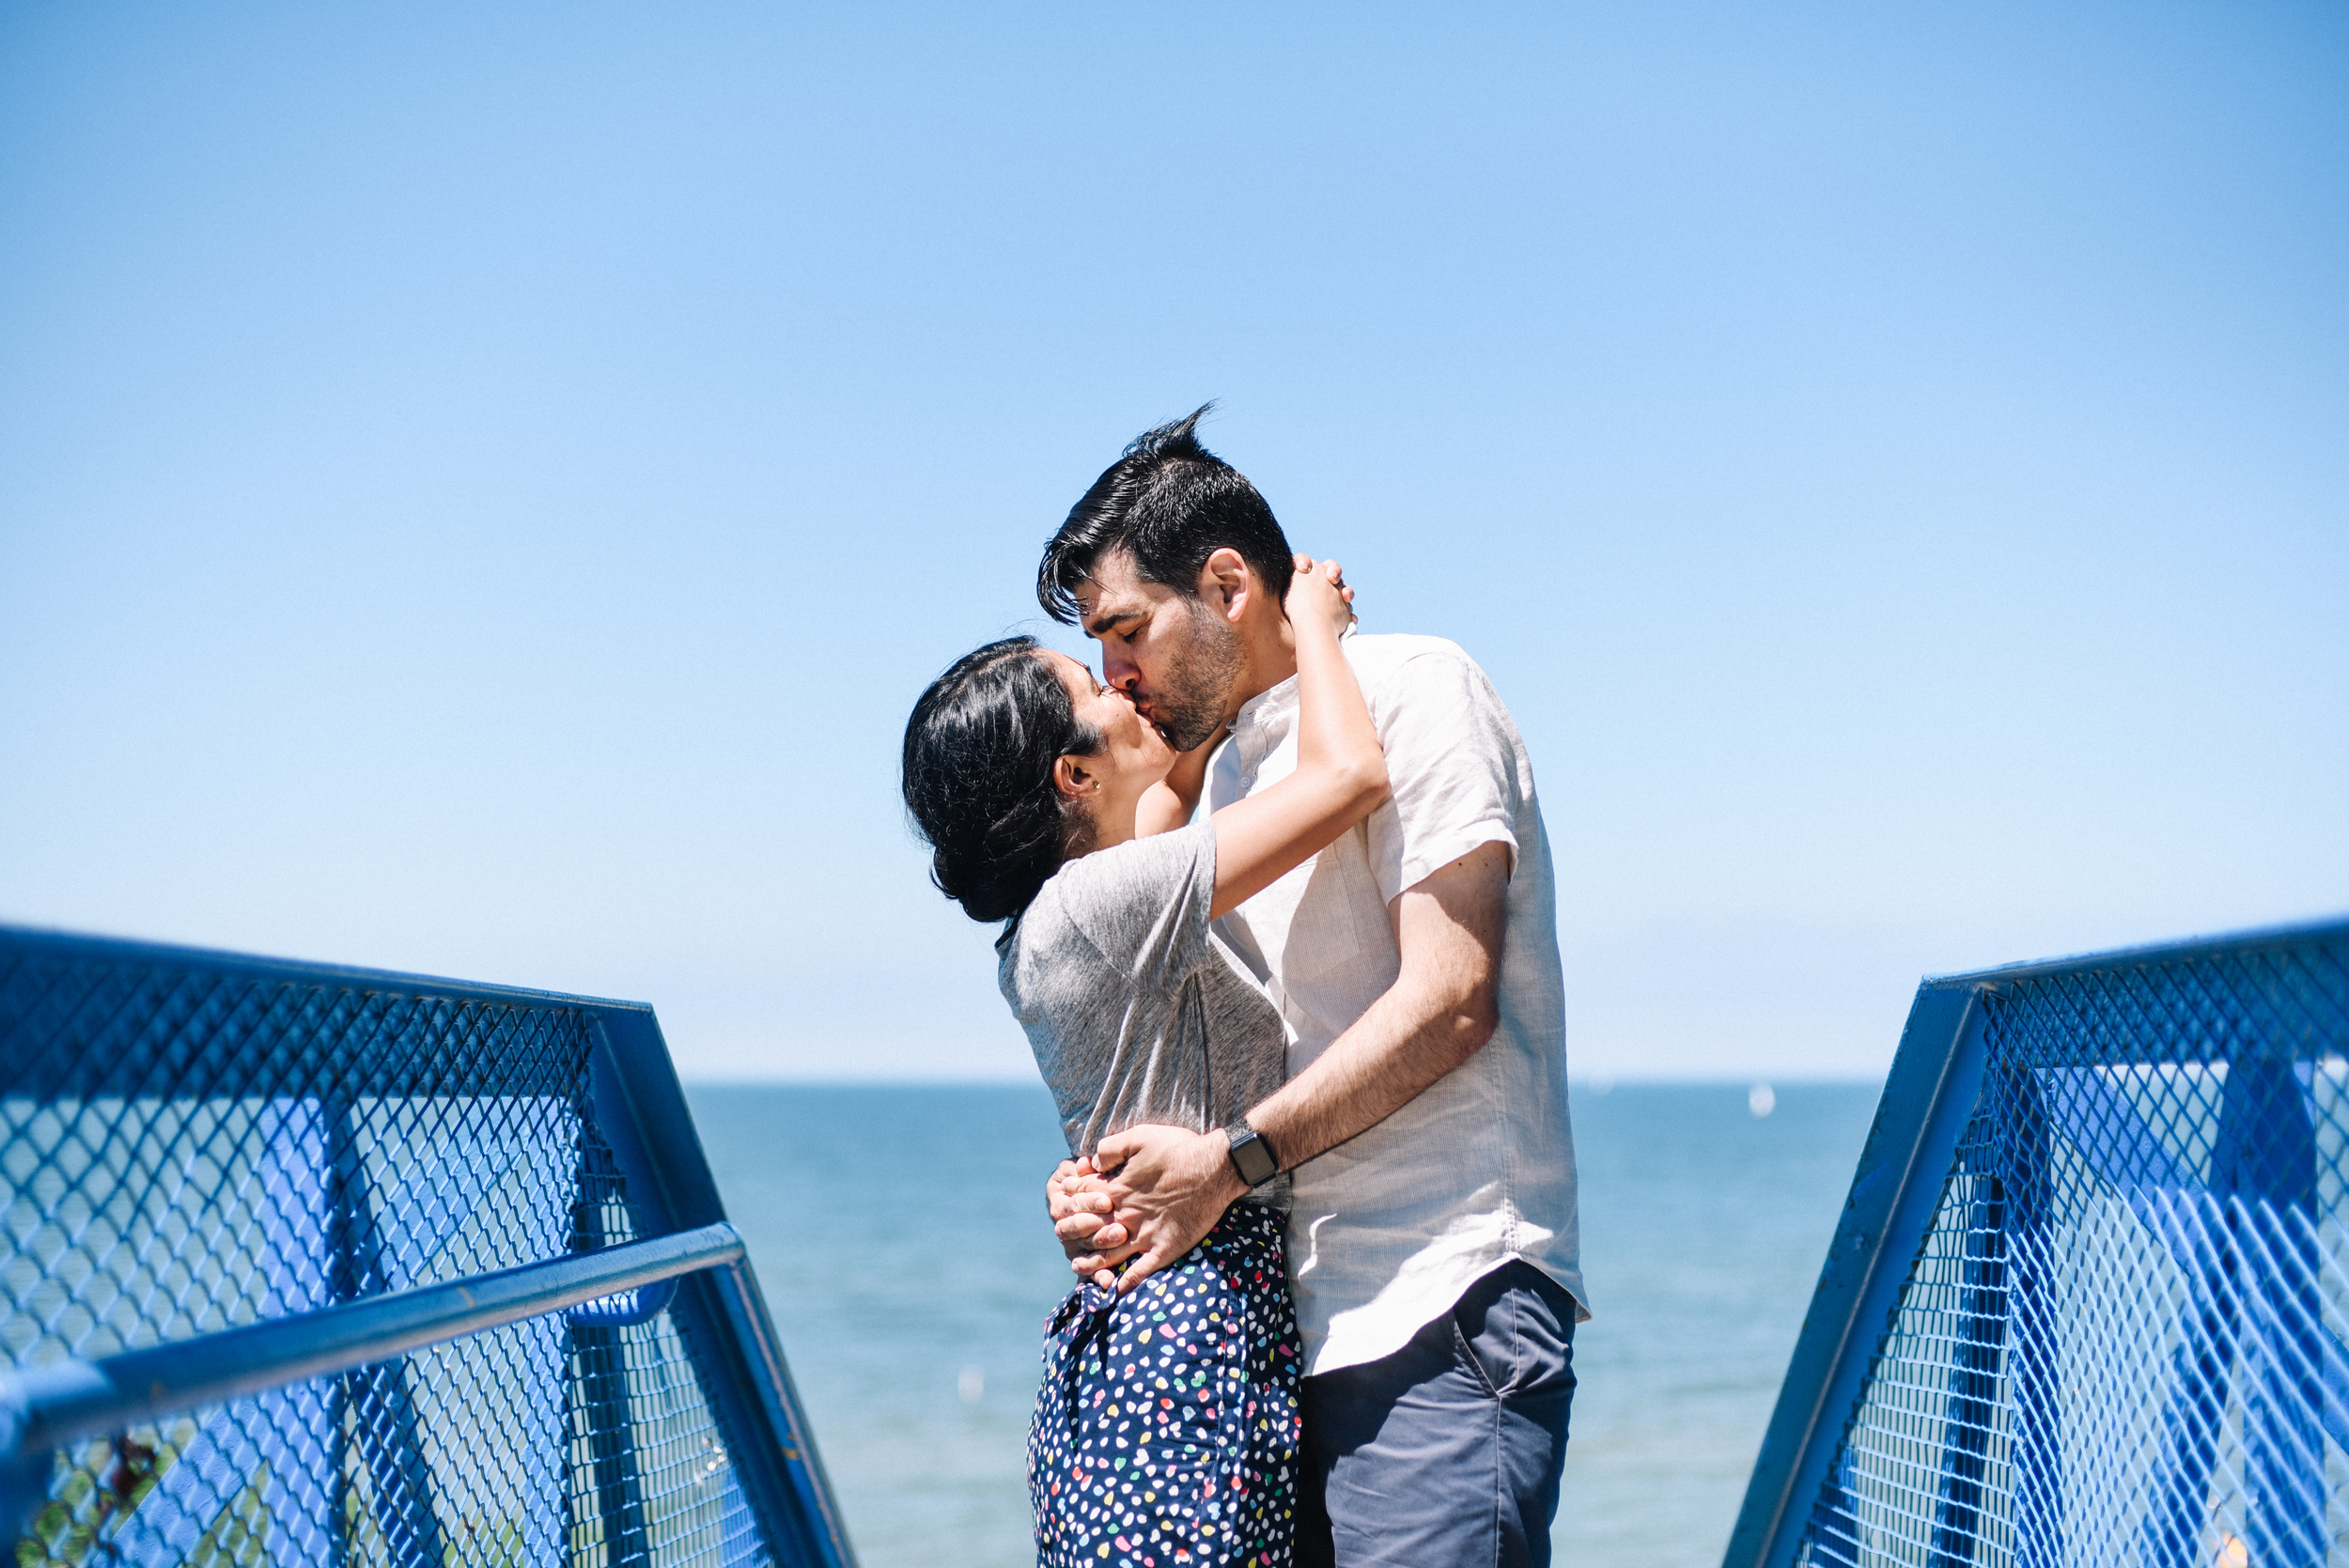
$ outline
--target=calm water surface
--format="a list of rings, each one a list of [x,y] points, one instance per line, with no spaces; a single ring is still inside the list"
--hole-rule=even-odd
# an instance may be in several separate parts
[[[1041,1183],[1063,1145],[1041,1087],[704,1087],[689,1092],[724,1199],[750,1249],[864,1568],[1010,1568],[1034,1561],[1022,1467],[1043,1322],[1066,1288],[1066,1271],[1043,1219]],[[1559,1563],[1711,1568],[1719,1558],[1875,1103],[1875,1086],[1780,1085],[1771,1115],[1752,1117],[1746,1085],[1577,1087],[1573,1112],[1581,1171],[1585,1270],[1599,1315],[1577,1335],[1579,1389],[1556,1534]]]

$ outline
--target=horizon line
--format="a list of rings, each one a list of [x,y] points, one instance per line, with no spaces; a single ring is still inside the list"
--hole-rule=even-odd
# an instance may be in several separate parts
[[[948,1076],[788,1076],[756,1077],[702,1076],[679,1072],[680,1080],[687,1089],[718,1088],[983,1088],[1049,1090],[1039,1078]],[[1882,1075],[1762,1071],[1743,1074],[1640,1075],[1595,1073],[1568,1075],[1569,1089],[1605,1085],[1602,1094],[1615,1088],[1669,1086],[1749,1088],[1765,1082],[1773,1086],[1876,1086],[1882,1082]]]

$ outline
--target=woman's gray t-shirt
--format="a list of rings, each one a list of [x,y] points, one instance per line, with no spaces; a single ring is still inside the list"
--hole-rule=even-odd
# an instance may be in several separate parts
[[[1278,1089],[1284,1079],[1287,1041],[1281,1017],[1268,995],[1209,928],[1216,862],[1213,823],[1205,820],[1175,831],[1138,839],[1069,861],[1046,883],[1010,933],[999,964],[999,986],[1022,1026],[1055,1100],[1072,1155],[1089,1153],[1108,1135],[1140,1124],[1174,1125],[1200,1132],[1226,1126]],[[1276,1177],[1252,1195],[1260,1202],[1286,1203],[1286,1177]]]

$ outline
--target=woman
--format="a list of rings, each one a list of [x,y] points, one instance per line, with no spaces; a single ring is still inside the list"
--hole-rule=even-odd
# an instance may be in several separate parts
[[[1019,637],[987,645],[959,660],[925,692],[907,725],[901,782],[910,815],[933,851],[933,880],[976,920],[1003,920],[998,979],[1054,1093],[1073,1157],[1089,1157],[1104,1136],[1147,1122],[1206,1131],[1231,1125],[1282,1084],[1287,1040],[1276,1008],[1209,928],[1209,922],[1308,859],[1378,805],[1388,787],[1377,735],[1338,642],[1348,616],[1337,565],[1302,559],[1283,601],[1299,671],[1299,765],[1291,776],[1189,827],[1211,745],[1180,759],[1123,693],[1103,687],[1081,663]],[[1106,1275],[1078,1287],[1051,1318],[1030,1444],[1030,1483],[1044,1568],[1273,1568],[1290,1561],[1299,1440],[1297,1384],[1300,1356],[1283,1254],[1286,1178],[1275,1175],[1230,1208],[1198,1247],[1123,1296]]]

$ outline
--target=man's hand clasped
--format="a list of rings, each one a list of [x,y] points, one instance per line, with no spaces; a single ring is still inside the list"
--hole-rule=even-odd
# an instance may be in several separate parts
[[[1231,1165],[1228,1141],[1222,1132],[1198,1133],[1168,1126],[1138,1126],[1103,1140],[1093,1158],[1061,1162],[1047,1186],[1048,1206],[1073,1272],[1125,1294],[1154,1273],[1179,1259],[1207,1234],[1227,1206],[1248,1190]]]

